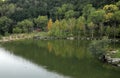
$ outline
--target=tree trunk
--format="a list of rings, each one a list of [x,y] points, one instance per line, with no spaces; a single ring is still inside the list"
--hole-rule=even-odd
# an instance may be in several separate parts
[[[115,32],[116,24],[115,22],[114,26],[113,30],[114,28],[114,50],[115,48],[115,43],[116,37],[115,39],[116,33]]]
[[[100,23],[100,38],[102,38],[103,34],[103,26],[102,25],[104,24]]]

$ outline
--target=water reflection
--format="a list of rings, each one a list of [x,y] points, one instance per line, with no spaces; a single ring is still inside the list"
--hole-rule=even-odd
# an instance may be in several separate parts
[[[50,41],[46,42],[48,43],[48,50],[49,52],[53,52],[56,56],[67,57],[72,58],[73,57],[79,59],[86,57],[89,57],[90,55],[88,51],[87,53],[87,48],[89,44],[89,41],[70,41],[60,40],[58,41]]]
[[[49,71],[54,72],[61,74],[65,76],[63,77],[68,76],[72,78],[107,78],[119,78],[120,76],[120,69],[113,67],[110,66],[102,63],[97,60],[94,59],[89,52],[87,48],[90,42],[88,41],[68,41],[64,40],[48,41],[43,41],[25,40],[23,41],[10,42],[8,43],[2,44],[3,46],[4,47],[12,53],[17,56],[19,56],[32,62],[33,65],[33,63],[38,65],[38,67],[44,67]],[[47,77],[46,78],[50,77],[48,76],[50,75],[46,74]]]
[[[54,72],[50,72],[43,67],[39,66],[35,65],[37,64],[32,63],[29,61],[17,56],[15,56],[7,51],[1,48],[0,49],[0,78],[49,78],[47,77],[52,78],[64,78],[63,76],[58,74]]]

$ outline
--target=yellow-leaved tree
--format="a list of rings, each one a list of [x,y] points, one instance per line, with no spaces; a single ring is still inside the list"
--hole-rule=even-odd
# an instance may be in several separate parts
[[[53,23],[51,18],[48,23],[47,28],[49,31],[52,27],[52,25]]]

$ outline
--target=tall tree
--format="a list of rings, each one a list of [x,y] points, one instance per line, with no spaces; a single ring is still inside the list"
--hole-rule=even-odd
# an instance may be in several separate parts
[[[105,16],[105,11],[103,10],[98,10],[94,12],[90,15],[90,19],[94,22],[93,23],[97,25],[100,30],[99,32],[100,34],[100,38],[102,38],[104,29],[103,22],[104,24],[105,19],[104,14]]]

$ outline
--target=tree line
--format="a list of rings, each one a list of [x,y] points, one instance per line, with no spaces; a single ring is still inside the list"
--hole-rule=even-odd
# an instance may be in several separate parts
[[[102,0],[99,2],[96,0],[73,0],[75,1],[69,0],[25,0],[1,0],[0,3],[0,33],[1,35],[5,35],[15,33],[28,33],[33,32],[33,30],[41,29],[39,30],[42,31],[48,31],[48,34],[52,36],[83,36],[88,37],[86,36],[94,37],[98,36],[101,37],[105,35],[106,36],[113,37],[115,31],[116,36],[119,36],[120,32],[119,25],[119,18],[120,12],[119,14],[120,6],[120,1],[118,0]]]
[[[66,17],[65,18],[65,19],[60,20],[58,19],[54,22],[52,22],[52,19],[49,20],[48,25],[49,35],[56,36],[62,36],[60,37],[69,36],[73,36],[77,37],[81,36],[85,37],[89,37],[93,38],[96,37],[103,38],[101,37],[106,36],[111,38],[118,37],[119,39],[120,35],[120,1],[114,4],[110,4],[106,5],[101,8],[96,9],[92,4],[88,4],[85,6],[84,7],[82,11],[82,15],[78,18],[76,18],[71,14],[73,13],[68,13]]]

